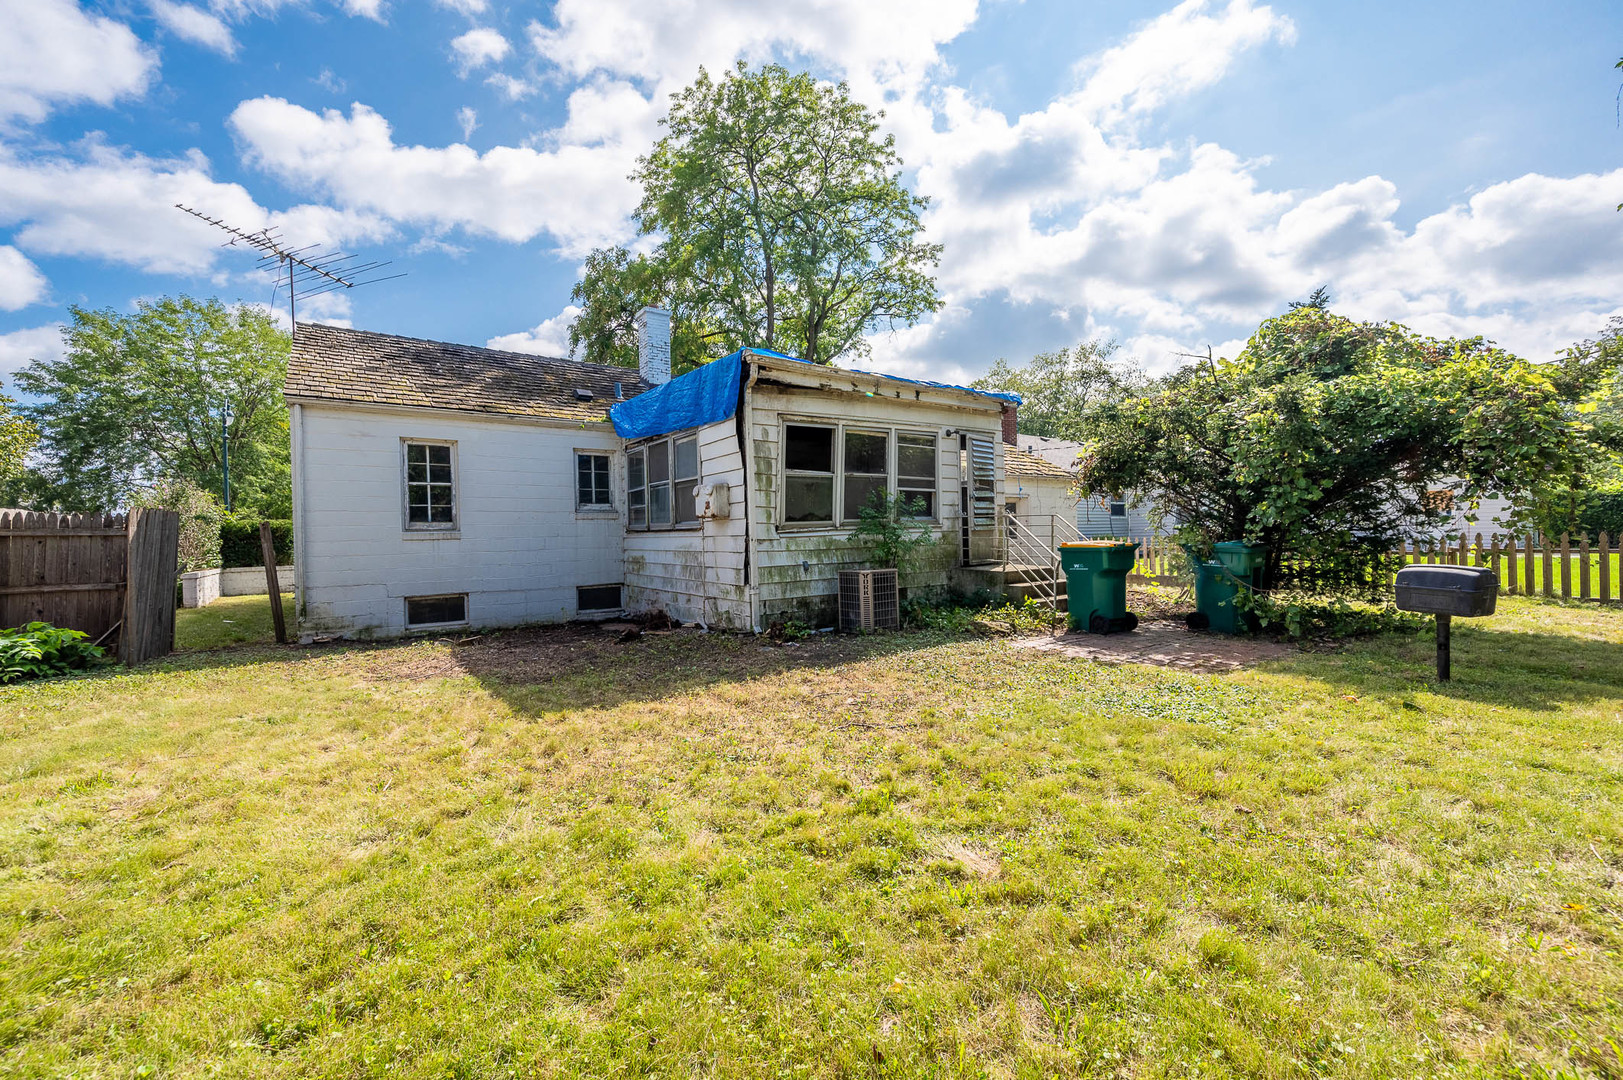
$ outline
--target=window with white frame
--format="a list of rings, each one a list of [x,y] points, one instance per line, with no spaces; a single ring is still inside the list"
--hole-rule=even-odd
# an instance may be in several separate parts
[[[905,500],[909,517],[934,521],[938,510],[938,435],[862,425],[787,423],[784,428],[783,457],[782,512],[785,525],[855,525],[864,507],[890,492]]]
[[[610,456],[606,453],[576,451],[577,508],[584,510],[606,510],[612,507],[610,484]]]
[[[692,527],[699,523],[693,491],[699,480],[699,459],[697,437],[690,434],[673,436],[645,444],[628,452],[628,526],[633,529],[656,529]]]
[[[453,530],[456,526],[456,507],[453,459],[454,444],[403,441],[405,525],[409,530]]]

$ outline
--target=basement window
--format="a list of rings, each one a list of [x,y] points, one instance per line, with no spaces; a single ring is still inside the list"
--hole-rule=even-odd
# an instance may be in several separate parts
[[[592,612],[615,611],[622,609],[621,584],[586,586],[577,586],[577,609],[584,613]]]
[[[466,610],[467,594],[446,595],[406,598],[406,621],[408,629],[413,629],[467,623]]]

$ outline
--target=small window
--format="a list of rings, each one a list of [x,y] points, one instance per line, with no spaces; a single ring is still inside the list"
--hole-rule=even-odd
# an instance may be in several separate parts
[[[577,452],[577,507],[585,509],[606,509],[611,507],[610,482],[610,459],[608,454]]]
[[[405,462],[406,524],[409,529],[453,529],[456,521],[452,453],[451,444],[406,442],[404,446]]]
[[[938,458],[936,438],[932,435],[897,434],[898,449],[897,480],[898,496],[903,500],[908,516],[923,519],[934,519],[936,512],[936,502]]]
[[[577,587],[577,607],[580,612],[613,611],[622,609],[621,584]]]
[[[1125,518],[1127,515],[1127,508],[1125,502],[1111,502],[1109,505],[1109,516],[1114,517]]]
[[[794,523],[832,523],[834,519],[834,432],[833,428],[802,425],[786,425],[785,430],[784,462],[785,469],[784,512],[786,521]]]
[[[699,456],[696,436],[674,441],[674,519],[679,525],[698,521],[697,502],[694,491],[699,479]]]
[[[406,598],[406,621],[409,628],[462,623],[466,622],[466,594]]]
[[[628,512],[628,524],[635,528],[644,528],[647,524],[646,456],[644,451],[639,450],[628,453],[628,492],[627,496]]]

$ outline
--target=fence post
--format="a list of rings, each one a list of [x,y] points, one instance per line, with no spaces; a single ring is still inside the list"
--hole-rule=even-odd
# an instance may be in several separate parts
[[[1542,593],[1545,598],[1554,598],[1554,569],[1553,564],[1554,546],[1550,538],[1540,535],[1540,542]]]
[[[1607,533],[1603,531],[1599,534],[1599,549],[1600,553],[1599,572],[1599,598],[1602,603],[1609,601],[1611,592],[1610,553],[1609,549],[1610,539]]]
[[[1590,545],[1587,531],[1580,535],[1579,588],[1579,596],[1582,601],[1590,599],[1591,572],[1590,567]]]
[[[1535,592],[1535,558],[1534,539],[1532,533],[1524,537],[1522,566],[1523,588],[1523,596],[1532,597]]]
[[[260,540],[269,596],[271,604],[275,638],[278,644],[285,644],[287,639],[284,615],[281,598],[272,527],[270,522],[262,520],[259,526]]]
[[[1571,599],[1571,546],[1569,533],[1564,532],[1561,536],[1561,572],[1560,574],[1562,599]]]
[[[1500,545],[1500,537],[1495,533],[1492,538],[1488,564],[1494,573],[1500,592],[1507,591],[1501,572],[1502,568]]]

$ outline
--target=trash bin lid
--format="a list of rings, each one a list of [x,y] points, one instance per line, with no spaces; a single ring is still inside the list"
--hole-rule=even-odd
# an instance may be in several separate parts
[[[1412,565],[1398,569],[1395,582],[1397,586],[1465,592],[1476,592],[1497,591],[1498,585],[1497,575],[1489,568],[1436,565]]]

